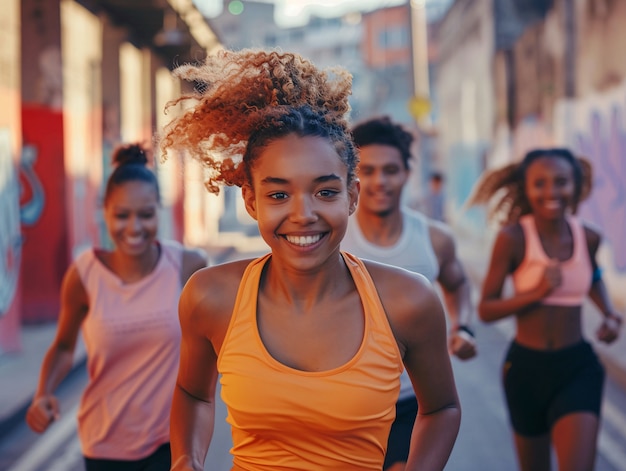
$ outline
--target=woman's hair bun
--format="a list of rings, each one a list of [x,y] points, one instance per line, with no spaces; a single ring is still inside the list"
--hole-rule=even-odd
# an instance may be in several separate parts
[[[124,165],[136,164],[145,166],[148,162],[148,151],[139,143],[132,143],[130,144],[122,145],[116,148],[113,153],[112,160],[114,166],[118,167]]]

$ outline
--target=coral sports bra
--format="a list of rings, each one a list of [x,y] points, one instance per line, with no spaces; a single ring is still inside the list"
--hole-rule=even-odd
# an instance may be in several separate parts
[[[571,257],[567,260],[560,262],[562,273],[562,283],[545,298],[540,302],[545,305],[576,306],[581,305],[591,286],[592,280],[592,267],[583,226],[579,219],[568,215],[567,219],[573,238],[573,252]],[[534,218],[531,214],[520,217],[519,222],[524,232],[525,246],[524,259],[512,275],[514,287],[517,293],[528,291],[535,287],[539,281],[545,268],[550,262],[550,258],[546,255],[537,232]]]

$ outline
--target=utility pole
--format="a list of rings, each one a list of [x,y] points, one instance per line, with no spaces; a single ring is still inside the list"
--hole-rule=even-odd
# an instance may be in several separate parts
[[[428,56],[426,8],[426,0],[410,0],[411,24],[411,40],[413,71],[413,95],[408,104],[409,110],[419,125],[429,124],[430,108],[429,60]]]
[[[564,9],[564,25],[565,43],[564,60],[565,82],[564,86],[565,90],[565,97],[572,98],[576,96],[576,54],[577,50],[576,31],[576,9],[574,0],[562,0]]]

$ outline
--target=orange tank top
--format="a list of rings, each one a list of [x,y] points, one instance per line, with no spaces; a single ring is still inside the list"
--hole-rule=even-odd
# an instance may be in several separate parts
[[[233,313],[218,359],[218,369],[221,375],[221,396],[228,409],[227,421],[231,426],[233,441],[234,470],[258,471],[297,470],[354,471],[381,470],[400,385],[399,379],[403,366],[399,350],[374,284],[362,262],[350,254],[342,253],[361,298],[365,316],[363,340],[358,351],[350,361],[335,369],[319,372],[300,371],[284,365],[273,358],[265,348],[259,335],[256,312],[260,276],[270,254],[252,262],[247,268],[240,284]]]
[[[562,275],[562,283],[546,297],[541,300],[543,305],[576,306],[581,305],[591,286],[592,278],[592,268],[583,226],[577,218],[570,216],[566,218],[573,236],[573,252],[570,258],[560,263]],[[524,215],[519,221],[524,233],[525,250],[524,259],[512,275],[516,293],[528,291],[536,286],[550,260],[544,250],[536,228],[534,217],[530,215]]]

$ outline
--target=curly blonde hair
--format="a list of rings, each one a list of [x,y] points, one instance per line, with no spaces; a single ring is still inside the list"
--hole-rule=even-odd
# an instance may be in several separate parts
[[[160,141],[161,158],[166,158],[168,150],[180,150],[203,163],[207,173],[205,184],[210,193],[218,193],[221,185],[241,185],[251,182],[250,169],[261,149],[273,140],[295,132],[302,136],[320,136],[329,138],[343,162],[348,166],[348,180],[353,180],[357,159],[348,129],[349,99],[353,77],[343,68],[318,69],[313,63],[297,54],[255,49],[245,49],[238,51],[225,50],[207,57],[202,66],[184,65],[174,71],[175,76],[196,83],[196,91],[167,103],[166,110],[182,102],[193,104],[184,113],[174,119],[164,128]]]
[[[531,163],[541,157],[561,158],[567,160],[572,166],[574,175],[575,191],[572,212],[576,213],[579,203],[589,196],[592,186],[592,166],[586,159],[575,156],[570,150],[562,148],[535,149],[527,153],[522,161],[508,165],[502,168],[489,171],[484,174],[476,184],[468,202],[468,206],[485,204],[489,206],[488,218],[497,220],[501,225],[516,223],[521,216],[533,212],[525,194],[525,183],[527,170]]]

